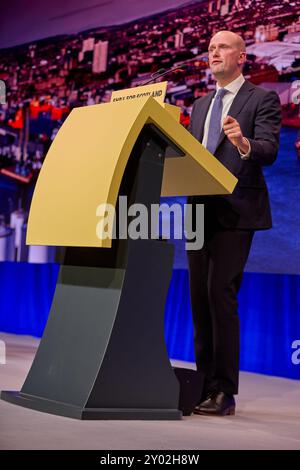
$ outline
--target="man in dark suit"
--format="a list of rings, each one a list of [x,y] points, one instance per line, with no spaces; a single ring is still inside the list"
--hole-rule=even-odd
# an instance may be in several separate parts
[[[246,59],[245,43],[240,36],[229,31],[220,31],[212,37],[209,46],[209,64],[217,83],[216,90],[195,101],[191,115],[190,132],[225,166],[238,178],[238,183],[231,195],[221,196],[195,196],[188,199],[193,205],[204,204],[205,224],[205,239],[203,249],[195,251],[188,251],[192,311],[194,326],[194,340],[197,369],[205,374],[204,392],[194,412],[198,414],[223,415],[236,413],[234,395],[238,393],[239,361],[239,325],[237,297],[255,230],[270,229],[272,224],[268,192],[261,166],[272,164],[277,157],[281,117],[280,101],[276,93],[253,85],[242,76],[241,68]]]

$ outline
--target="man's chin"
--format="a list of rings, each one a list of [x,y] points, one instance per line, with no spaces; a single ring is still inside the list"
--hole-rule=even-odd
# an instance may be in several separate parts
[[[224,67],[225,66],[217,64],[219,65],[213,66],[211,68],[212,73],[216,76],[225,74],[224,73]]]
[[[224,77],[224,70],[215,70],[217,71],[212,70],[212,72],[213,76],[217,79],[218,78]]]

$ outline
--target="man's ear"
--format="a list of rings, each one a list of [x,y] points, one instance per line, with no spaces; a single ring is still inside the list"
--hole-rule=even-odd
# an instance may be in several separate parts
[[[244,64],[242,63],[246,62],[246,60],[247,56],[245,52],[240,52],[240,56],[238,61],[239,63],[240,64]]]

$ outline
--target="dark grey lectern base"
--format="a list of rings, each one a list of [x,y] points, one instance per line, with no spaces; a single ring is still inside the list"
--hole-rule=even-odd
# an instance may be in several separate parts
[[[181,413],[178,409],[179,401],[179,384],[169,361],[164,338],[164,308],[173,266],[173,246],[162,240],[139,239],[115,241],[111,249],[68,248],[64,256],[49,317],[45,331],[31,368],[20,392],[2,391],[1,399],[25,407],[49,413],[81,419],[145,419],[170,420],[181,419]],[[169,143],[154,125],[147,125],[143,130],[132,152],[124,174],[119,195],[128,195],[129,203],[143,203],[150,211],[152,203],[159,204],[165,154]]]
[[[38,398],[25,396],[18,392],[4,391],[1,396],[2,400],[27,408],[39,411],[81,420],[177,420],[181,419],[182,413],[177,409],[142,409],[110,408],[96,409],[90,408],[82,409],[57,402],[52,402],[48,400],[42,400]]]
[[[162,241],[136,240],[128,242],[128,261],[126,270],[120,269],[62,266],[60,272],[51,311],[45,331],[31,368],[20,393],[3,391],[0,398],[12,403],[45,412],[81,419],[181,419],[181,413],[178,409],[179,395],[179,385],[169,362],[164,339],[164,307],[169,284],[172,274],[173,246]]]

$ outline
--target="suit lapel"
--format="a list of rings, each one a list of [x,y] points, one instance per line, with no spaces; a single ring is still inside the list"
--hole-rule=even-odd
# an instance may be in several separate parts
[[[202,101],[201,105],[201,109],[199,109],[199,123],[197,127],[197,135],[194,136],[201,142],[203,141],[204,128],[206,117],[212,100],[215,94],[215,91],[211,91],[213,92],[208,93]]]
[[[231,117],[236,118],[238,114],[250,98],[255,88],[250,82],[246,80],[241,87],[234,99],[232,103],[228,112],[228,115],[233,116]],[[217,147],[221,144],[225,136],[223,129],[222,129],[217,145]]]

